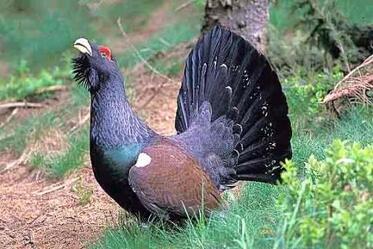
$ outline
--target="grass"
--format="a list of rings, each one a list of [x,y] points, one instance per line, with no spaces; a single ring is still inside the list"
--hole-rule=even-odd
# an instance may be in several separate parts
[[[84,206],[90,203],[92,199],[93,191],[90,187],[84,185],[82,180],[80,178],[79,181],[75,184],[72,187],[72,191],[78,196],[79,200],[79,204],[82,206]]]
[[[66,152],[60,155],[51,158],[49,163],[45,166],[50,175],[56,177],[62,177],[74,170],[78,169],[84,165],[84,158],[87,154],[89,150],[89,142],[88,129],[82,129],[78,134],[74,134],[69,137],[69,143],[68,141],[69,146]]]
[[[323,124],[317,124],[311,129],[303,129],[299,128],[294,131],[294,135],[292,140],[294,157],[294,161],[299,165],[304,164],[311,155],[315,155],[317,159],[321,160],[325,158],[324,150],[331,144],[334,139],[339,139],[344,140],[355,141],[365,146],[373,143],[373,135],[371,131],[373,130],[373,112],[369,109],[358,107],[351,110],[343,116],[341,120],[324,121]]]
[[[188,222],[185,228],[173,229],[166,229],[164,224],[150,224],[148,228],[136,223],[128,227],[124,227],[120,229],[113,228],[106,231],[102,239],[90,248],[193,248],[245,248],[239,245],[248,242],[254,246],[250,248],[266,248],[271,242],[265,236],[274,232],[276,221],[276,211],[273,205],[278,195],[278,188],[270,185],[258,183],[252,183],[247,186],[242,194],[240,202],[232,202],[229,209],[215,214],[209,220],[199,219],[197,223]],[[263,215],[270,213],[271,216]]]
[[[3,5],[0,11],[0,40],[6,49],[1,50],[2,58],[6,58],[6,61],[10,63],[11,68],[15,68],[19,62],[20,55],[31,64],[32,68],[38,70],[60,62],[61,54],[70,49],[74,40],[79,37],[87,37],[102,42],[111,34],[119,33],[116,24],[117,18],[121,17],[127,30],[134,31],[141,29],[146,24],[154,10],[162,5],[162,1],[142,0],[132,1],[130,0],[100,3],[99,8],[94,6],[95,4],[87,0],[78,1],[72,0],[67,0],[63,2],[54,0],[48,1],[29,0],[27,1],[7,1]],[[39,27],[36,31],[34,27]]]
[[[184,65],[184,57],[183,59],[177,58],[158,58],[154,60],[150,60],[150,62],[154,68],[155,68],[161,73],[168,76],[169,77],[174,77],[178,76],[183,69]]]

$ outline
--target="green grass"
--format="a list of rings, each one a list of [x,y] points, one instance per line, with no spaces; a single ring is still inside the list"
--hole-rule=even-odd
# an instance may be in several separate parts
[[[245,189],[242,194],[240,202],[234,202],[230,203],[229,209],[215,213],[209,220],[199,219],[197,223],[188,222],[184,228],[172,229],[164,227],[164,224],[150,224],[147,228],[135,223],[129,226],[121,228],[112,228],[107,230],[104,234],[102,239],[90,248],[93,248],[182,248],[245,248],[240,246],[241,242],[248,242],[254,246],[249,248],[265,248],[273,242],[265,236],[274,232],[275,230],[277,212],[274,205],[279,192],[278,187],[259,183],[250,183]]]
[[[89,142],[88,129],[82,129],[78,134],[74,134],[69,137],[69,146],[68,150],[64,153],[52,159],[51,163],[46,167],[48,167],[47,171],[53,176],[58,177],[62,177],[69,173],[73,170],[80,168],[84,165],[84,156],[88,153],[89,147]]]
[[[373,111],[370,109],[356,107],[344,114],[340,120],[333,120],[325,121],[321,124],[317,124],[312,128],[303,129],[299,128],[294,131],[292,142],[293,147],[294,159],[293,159],[298,165],[302,165],[312,154],[316,156],[317,159],[321,160],[325,158],[324,150],[331,144],[334,139],[348,140],[357,142],[365,146],[373,143],[373,133],[371,132],[373,129]]]
[[[68,0],[63,2],[54,0],[48,1],[29,0],[27,1],[7,1],[3,5],[0,11],[0,33],[2,34],[0,40],[4,47],[2,57],[7,59],[11,66],[18,64],[20,58],[24,59],[30,62],[32,68],[39,69],[51,63],[55,64],[59,62],[62,54],[71,47],[73,40],[85,34],[87,36],[92,33],[92,26],[90,20],[90,13],[86,7],[73,0]]]
[[[180,59],[181,58],[156,58],[150,60],[151,65],[155,68],[161,73],[170,77],[174,77],[178,75],[183,69],[184,65],[184,58]]]

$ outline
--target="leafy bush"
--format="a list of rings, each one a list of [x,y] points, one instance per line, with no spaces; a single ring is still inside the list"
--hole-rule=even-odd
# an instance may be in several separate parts
[[[60,85],[64,83],[64,80],[70,77],[70,65],[66,62],[63,68],[57,66],[52,69],[48,70],[43,69],[39,73],[35,74],[30,72],[29,64],[25,60],[21,60],[16,69],[14,74],[9,77],[9,79],[3,80],[0,81],[0,100],[8,99],[19,100],[25,99],[27,97],[35,94],[39,89],[54,85]]]
[[[309,127],[309,124],[315,124],[315,117],[323,113],[323,107],[322,100],[329,90],[333,87],[334,83],[338,81],[343,77],[343,73],[337,67],[331,72],[307,72],[303,71],[284,78],[282,82],[286,93],[289,106],[290,117],[292,118],[292,123],[295,128],[302,127],[302,128]]]
[[[306,166],[306,173],[303,178],[299,179],[296,165],[289,160],[285,165],[286,171],[283,176],[287,191],[282,194],[278,203],[282,206],[284,215],[281,228],[281,247],[306,248],[371,248],[373,244],[373,236],[371,232],[371,224],[373,224],[373,202],[371,198],[373,177],[373,145],[364,148],[356,143],[350,144],[336,139],[327,151],[325,160],[319,162],[311,155]]]

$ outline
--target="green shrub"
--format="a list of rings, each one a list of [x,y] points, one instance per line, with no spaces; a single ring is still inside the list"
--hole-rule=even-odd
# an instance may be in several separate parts
[[[300,127],[305,128],[310,128],[310,125],[315,125],[318,120],[316,117],[321,117],[323,113],[324,107],[322,103],[323,99],[329,90],[333,88],[334,84],[342,78],[343,74],[337,67],[331,72],[299,72],[287,77],[282,81],[286,94],[289,107],[289,111],[293,126],[296,130]]]
[[[363,147],[357,143],[349,143],[336,140],[326,151],[326,160],[319,161],[311,156],[306,165],[306,174],[299,180],[296,165],[289,161],[285,164],[287,170],[283,175],[284,182],[287,191],[282,194],[278,203],[283,209],[284,218],[281,229],[280,237],[284,248],[340,248],[371,248],[373,244],[373,236],[371,232],[371,224],[373,224],[373,200],[371,199],[373,178],[373,145]]]
[[[37,93],[37,91],[43,88],[55,85],[62,85],[66,79],[70,78],[70,66],[67,62],[62,68],[57,66],[53,68],[49,69],[44,69],[39,72],[35,74],[30,72],[29,64],[25,60],[21,60],[15,70],[15,73],[5,80],[0,80],[0,100],[22,100]]]

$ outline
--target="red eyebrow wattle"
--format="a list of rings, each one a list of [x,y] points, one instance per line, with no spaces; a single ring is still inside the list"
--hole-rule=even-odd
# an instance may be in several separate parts
[[[99,52],[105,54],[108,59],[109,57],[110,61],[112,58],[111,51],[108,47],[104,46],[100,46],[99,48]]]

